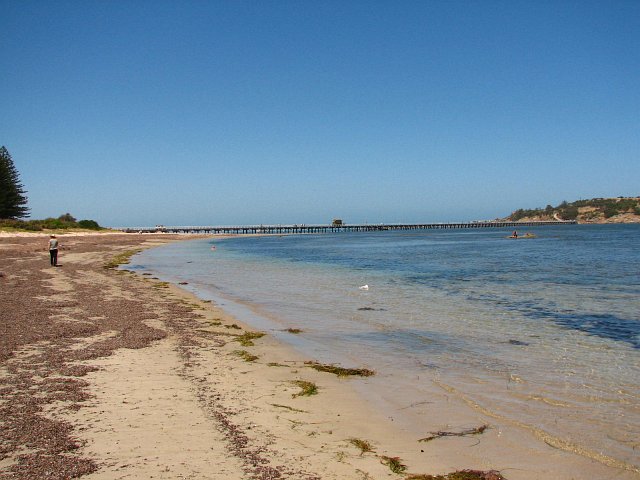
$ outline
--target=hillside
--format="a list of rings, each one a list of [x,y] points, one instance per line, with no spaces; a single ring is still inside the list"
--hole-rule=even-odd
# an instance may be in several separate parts
[[[515,221],[555,220],[576,220],[580,223],[640,223],[640,197],[619,197],[617,198],[597,198],[586,200],[580,200],[569,203],[565,201],[555,207],[548,205],[544,208],[530,209],[519,209],[513,212],[506,220]]]

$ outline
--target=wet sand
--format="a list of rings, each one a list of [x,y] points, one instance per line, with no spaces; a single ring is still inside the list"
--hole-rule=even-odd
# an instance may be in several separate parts
[[[391,471],[388,458],[398,457],[407,474],[442,474],[463,469],[483,470],[476,478],[499,479],[498,469],[508,479],[585,478],[637,478],[633,472],[613,470],[595,461],[561,451],[476,413],[452,394],[450,408],[459,410],[466,426],[491,425],[484,433],[440,438],[422,443],[394,423],[391,414],[377,411],[356,392],[366,390],[367,378],[344,378],[310,369],[301,355],[267,335],[242,347],[239,335],[252,331],[219,308],[149,276],[103,268],[115,255],[129,250],[150,247],[195,236],[129,234],[109,235],[61,236],[60,268],[49,267],[46,236],[0,236],[0,300],[2,307],[0,346],[0,478],[177,479],[367,479],[404,478]],[[319,388],[316,395],[302,396],[297,381],[313,382]],[[372,451],[361,452],[353,439],[368,441]],[[435,412],[425,410],[433,425],[438,424]],[[256,357],[252,362],[238,353],[243,351]],[[462,424],[448,426],[458,432]]]

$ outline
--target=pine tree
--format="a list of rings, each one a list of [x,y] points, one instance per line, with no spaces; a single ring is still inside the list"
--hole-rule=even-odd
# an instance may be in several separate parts
[[[29,209],[26,205],[27,201],[26,193],[23,188],[20,182],[18,173],[13,163],[11,156],[6,148],[3,145],[0,149],[0,219],[15,219],[27,217],[29,214]]]

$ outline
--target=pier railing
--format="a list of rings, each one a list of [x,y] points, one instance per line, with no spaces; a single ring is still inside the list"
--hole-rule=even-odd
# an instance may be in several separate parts
[[[502,221],[439,223],[391,224],[375,224],[335,225],[331,224],[321,225],[294,224],[290,225],[256,225],[234,226],[166,226],[121,228],[120,230],[129,233],[183,233],[206,234],[297,234],[340,232],[362,232],[406,230],[457,229],[488,228],[515,228],[556,225],[572,225],[578,223],[574,220],[567,221],[536,221],[522,222]]]

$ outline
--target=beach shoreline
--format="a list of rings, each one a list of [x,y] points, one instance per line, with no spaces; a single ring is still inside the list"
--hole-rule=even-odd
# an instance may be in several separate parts
[[[306,357],[269,335],[240,344],[240,334],[255,331],[220,308],[181,288],[145,274],[102,268],[115,255],[203,236],[166,234],[61,235],[60,268],[49,267],[42,236],[38,235],[0,236],[2,300],[9,308],[0,353],[3,395],[2,414],[3,435],[0,453],[0,478],[36,478],[44,471],[56,473],[50,478],[210,478],[375,479],[393,476],[388,459],[398,457],[409,473],[444,474],[458,469],[499,470],[509,479],[564,478],[605,478],[613,472],[620,478],[638,478],[637,473],[611,468],[589,459],[534,442],[530,435],[489,420],[490,428],[482,432],[422,444],[397,426],[389,416],[362,399],[368,379],[359,377],[341,378],[309,368]],[[316,384],[318,395],[300,396],[300,381]],[[505,458],[501,453],[519,452],[533,458]],[[451,393],[451,408],[468,409]],[[553,459],[552,465],[531,467],[544,457]],[[482,411],[473,420],[481,426]],[[367,442],[372,452],[358,449]],[[482,442],[478,454],[468,453]],[[484,478],[499,478],[492,472]]]

